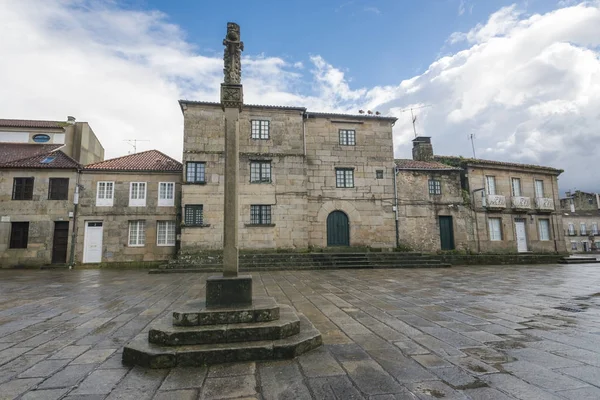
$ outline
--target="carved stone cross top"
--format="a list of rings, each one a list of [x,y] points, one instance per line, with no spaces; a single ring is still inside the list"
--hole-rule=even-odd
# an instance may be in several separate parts
[[[243,42],[240,41],[240,28],[238,24],[230,22],[227,25],[227,33],[223,43],[225,47],[224,54],[224,84],[241,84],[241,53],[244,49]]]

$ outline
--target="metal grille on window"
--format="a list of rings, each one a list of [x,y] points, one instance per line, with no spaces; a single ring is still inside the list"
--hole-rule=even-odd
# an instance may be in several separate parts
[[[345,130],[341,129],[340,131],[339,129],[339,144],[342,145],[355,145],[355,130]]]
[[[187,162],[186,167],[187,168],[186,173],[186,178],[187,182],[192,182],[201,183],[205,182],[205,162]]]
[[[203,225],[203,205],[185,205],[185,224],[190,226],[199,225]]]
[[[441,193],[441,182],[440,180],[430,179],[429,182],[429,193],[435,195],[440,195]]]
[[[354,171],[351,169],[336,169],[336,187],[342,187],[349,188],[354,187],[354,180],[353,175]]]
[[[266,162],[252,161],[250,164],[250,176],[251,182],[271,182],[271,162]]]
[[[256,225],[266,225],[271,224],[271,205],[251,205],[250,213],[251,219],[250,223]]]
[[[266,120],[251,120],[251,139],[269,139],[270,121]]]

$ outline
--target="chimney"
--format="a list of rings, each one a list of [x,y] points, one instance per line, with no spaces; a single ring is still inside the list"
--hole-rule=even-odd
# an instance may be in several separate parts
[[[75,124],[76,120],[76,118],[72,116],[67,116],[67,123],[70,124]]]
[[[413,147],[412,152],[413,160],[422,161],[429,161],[433,160],[434,155],[430,137],[420,136],[413,139]]]

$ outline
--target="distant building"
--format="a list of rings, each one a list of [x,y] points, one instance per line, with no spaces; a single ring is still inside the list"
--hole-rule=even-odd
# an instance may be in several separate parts
[[[597,193],[591,193],[579,191],[573,192],[566,192],[565,197],[560,199],[562,212],[563,226],[567,250],[574,253],[581,252],[600,251],[600,235],[599,231],[600,223],[600,195]]]
[[[18,120],[20,119],[0,119],[0,144],[5,143],[38,144],[57,144],[63,146],[59,149],[65,154],[72,158],[79,163],[84,165],[104,160],[104,149],[88,123],[86,122],[77,122],[74,117],[69,116],[66,121]]]

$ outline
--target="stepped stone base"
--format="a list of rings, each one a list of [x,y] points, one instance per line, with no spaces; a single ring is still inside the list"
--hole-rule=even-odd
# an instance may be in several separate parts
[[[150,343],[146,334],[137,335],[124,349],[122,359],[124,364],[131,365],[137,365],[149,368],[163,368],[201,366],[205,365],[232,362],[272,360],[276,360],[293,358],[322,345],[322,338],[320,333],[304,315],[298,314],[300,332],[284,339],[235,343],[205,344],[181,346],[164,346]]]
[[[244,307],[235,307],[207,308],[205,302],[201,300],[195,300],[187,302],[180,310],[173,312],[173,325],[178,326],[192,326],[260,322],[265,322],[279,319],[279,307],[273,298],[267,297],[254,298],[252,305]]]
[[[206,307],[248,306],[252,304],[252,278],[248,275],[234,276],[236,277],[212,276],[208,277],[206,283]]]

